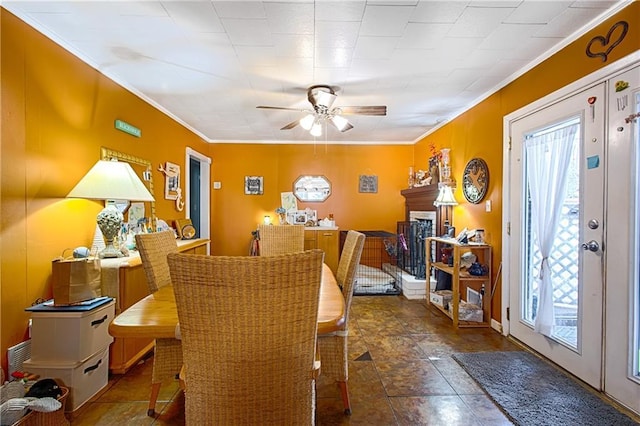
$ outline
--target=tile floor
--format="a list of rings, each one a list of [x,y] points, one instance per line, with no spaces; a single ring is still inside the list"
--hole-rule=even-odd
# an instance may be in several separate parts
[[[349,340],[351,360],[349,384],[353,415],[345,417],[338,387],[321,378],[317,383],[318,425],[489,425],[494,426],[511,424],[475,383],[449,355],[456,352],[521,350],[517,346],[492,329],[481,328],[456,330],[442,313],[426,306],[425,301],[410,301],[401,296],[357,296],[353,298]],[[107,390],[94,400],[79,409],[71,425],[184,425],[183,396],[176,382],[164,384],[158,400],[157,410],[160,414],[154,419],[146,416],[152,363],[151,357],[133,368],[125,375],[111,375]]]

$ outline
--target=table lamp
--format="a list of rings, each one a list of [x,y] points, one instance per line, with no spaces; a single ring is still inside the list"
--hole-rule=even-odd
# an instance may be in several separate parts
[[[443,207],[444,213],[444,222],[445,224],[444,235],[448,235],[449,231],[448,227],[451,220],[449,213],[449,211],[454,206],[459,205],[455,198],[453,191],[457,183],[451,178],[450,155],[450,148],[443,148],[442,151],[441,180],[438,184],[439,193],[433,204],[437,207]]]
[[[97,224],[103,235],[105,247],[99,254],[99,258],[107,258],[122,257],[123,255],[113,244],[121,229],[123,221],[123,215],[115,206],[115,200],[139,201],[154,201],[154,198],[128,163],[114,160],[99,160],[68,194],[66,198],[81,198],[106,201],[106,207],[97,215]]]
[[[455,198],[452,187],[446,184],[439,186],[439,192],[437,197],[433,204],[438,208],[443,207],[443,212],[444,220],[443,235],[448,236],[449,232],[449,228],[451,220],[450,209],[451,211],[452,207],[458,205],[458,203]]]

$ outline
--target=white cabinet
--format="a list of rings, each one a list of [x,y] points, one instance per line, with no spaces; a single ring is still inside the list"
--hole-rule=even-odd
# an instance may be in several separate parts
[[[42,378],[53,378],[69,389],[69,396],[65,405],[65,412],[74,412],[107,385],[109,366],[109,346],[113,340],[108,331],[108,326],[115,316],[115,303],[113,298],[104,298],[98,302],[81,306],[56,307],[44,304],[29,308],[32,318],[32,341],[31,358],[22,363],[24,370],[38,375]]]

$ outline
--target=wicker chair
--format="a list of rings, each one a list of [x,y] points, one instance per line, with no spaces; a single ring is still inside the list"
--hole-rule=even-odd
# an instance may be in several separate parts
[[[281,226],[273,225],[266,225],[258,224],[259,240],[259,252],[261,256],[270,256],[304,251],[304,226],[300,225],[285,225]]]
[[[153,293],[162,287],[172,283],[166,258],[169,253],[176,253],[178,249],[173,231],[168,231],[136,235],[136,246],[139,251],[150,292]],[[180,340],[169,338],[160,338],[155,341],[154,361],[152,375],[152,385],[147,416],[155,417],[155,407],[163,379],[174,379],[179,372],[182,365],[182,346]]]
[[[245,425],[269,424],[274,425],[312,425],[315,421],[315,385],[319,364],[315,359],[318,308],[323,254],[319,249],[303,252],[266,257],[238,256],[234,257],[175,254],[168,255],[184,349],[185,411],[186,424]]]
[[[347,234],[340,258],[336,278],[337,282],[341,286],[345,304],[345,321],[342,329],[329,334],[318,335],[318,347],[320,358],[322,362],[322,374],[334,379],[338,382],[340,388],[346,415],[351,413],[351,408],[348,390],[348,317],[354,289],[355,273],[360,260],[365,240],[365,234],[351,230]]]

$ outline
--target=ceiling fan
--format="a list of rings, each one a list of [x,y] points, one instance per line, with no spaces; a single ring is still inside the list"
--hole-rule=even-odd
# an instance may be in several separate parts
[[[326,85],[313,85],[307,89],[307,98],[314,110],[284,107],[266,106],[258,106],[255,108],[268,109],[300,111],[307,114],[302,118],[294,121],[284,126],[279,130],[288,130],[292,129],[298,125],[309,131],[312,136],[320,136],[322,133],[322,124],[328,122],[341,132],[346,132],[354,127],[343,115],[357,115],[386,116],[387,106],[345,106],[332,108],[337,96],[333,87]]]

